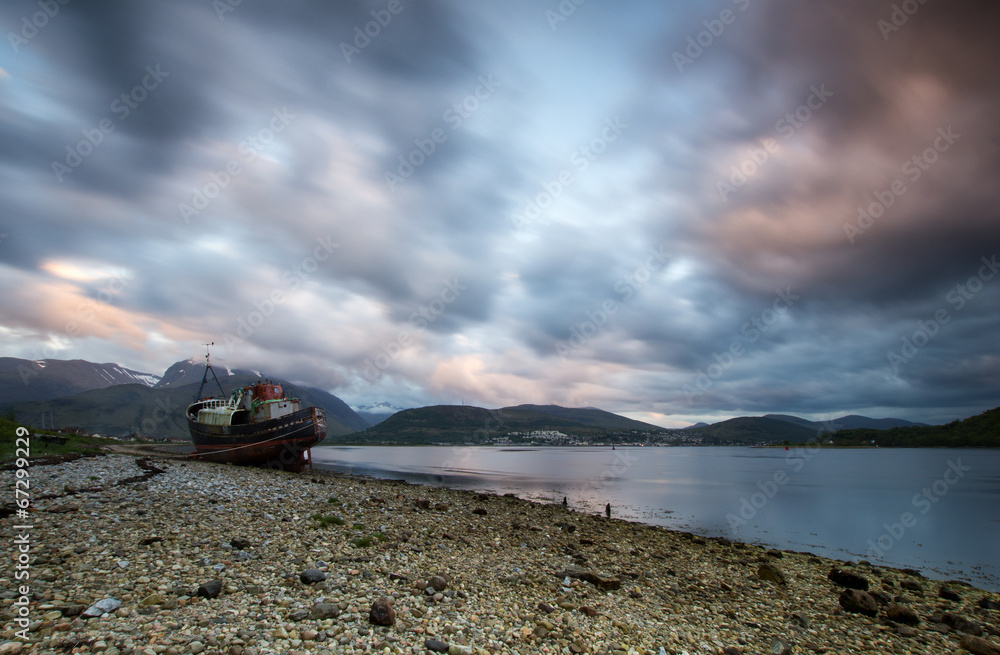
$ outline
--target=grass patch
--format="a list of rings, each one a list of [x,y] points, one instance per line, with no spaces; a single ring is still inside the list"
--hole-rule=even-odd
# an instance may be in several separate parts
[[[369,536],[361,536],[363,537],[358,537],[351,540],[352,546],[356,548],[366,548],[372,546],[374,542],[373,538]]]
[[[358,530],[362,530],[364,529],[364,525],[360,523],[354,523],[351,528]]]
[[[89,456],[102,452],[101,445],[120,443],[116,439],[88,437],[73,435],[62,435],[50,430],[41,430],[22,425],[8,417],[0,417],[0,463],[12,463],[16,457],[18,445],[16,432],[19,427],[27,428],[31,436],[27,437],[30,445],[30,458],[67,455],[79,453]],[[48,443],[35,435],[40,435],[64,437],[67,442],[63,444]]]
[[[338,498],[334,497],[330,497],[326,502],[335,506],[339,506],[343,504],[342,503]]]
[[[334,515],[326,515],[326,516],[317,513],[312,515],[310,518],[316,522],[315,528],[327,528],[333,525],[342,526],[346,523],[341,517]]]

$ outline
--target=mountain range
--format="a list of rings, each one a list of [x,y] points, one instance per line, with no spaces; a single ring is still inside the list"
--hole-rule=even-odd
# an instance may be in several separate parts
[[[21,423],[41,428],[44,416],[46,425],[81,428],[88,432],[111,436],[138,435],[187,440],[189,436],[184,411],[199,389],[206,367],[204,363],[191,360],[175,363],[161,376],[140,373],[112,364],[93,364],[82,361],[45,360],[41,363],[4,357],[0,362],[0,375],[5,383],[5,395],[0,400],[0,409],[13,412]],[[365,429],[369,424],[339,398],[323,390],[296,385],[284,380],[274,380],[284,385],[287,396],[300,398],[304,406],[319,406],[326,410],[328,435],[341,436]],[[225,393],[260,380],[260,372],[213,366]]]
[[[379,402],[353,407],[354,411],[366,421],[368,425],[373,426],[385,420],[394,414],[404,410],[405,408],[396,407],[390,403],[383,401]]]
[[[329,392],[276,380],[284,385],[289,395],[300,398],[305,406],[320,406],[327,411],[329,439],[338,443],[457,443],[545,439],[563,442],[611,441],[719,445],[748,445],[786,442],[801,443],[835,430],[879,430],[919,428],[923,425],[899,419],[876,419],[853,415],[821,423],[790,415],[770,414],[760,417],[739,417],[710,425],[700,424],[681,430],[670,430],[591,407],[581,408],[527,404],[492,410],[469,406],[437,406],[403,410],[384,401],[352,408]],[[0,382],[5,392],[0,400],[0,410],[12,410],[20,422],[41,428],[43,419],[60,427],[78,427],[93,433],[116,435],[136,434],[177,439],[189,438],[183,410],[195,396],[207,367],[197,359],[175,362],[161,376],[135,371],[114,363],[97,364],[81,360],[28,360],[0,357]],[[262,378],[259,371],[213,366],[227,392]]]

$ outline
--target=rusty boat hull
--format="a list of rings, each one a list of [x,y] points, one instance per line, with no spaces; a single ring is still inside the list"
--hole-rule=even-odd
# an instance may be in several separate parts
[[[320,407],[310,407],[276,418],[244,424],[226,425],[212,425],[196,421],[199,403],[195,402],[189,409],[187,418],[196,458],[215,462],[257,466],[294,471],[301,471],[306,463],[306,455],[310,448],[326,438],[326,412]]]

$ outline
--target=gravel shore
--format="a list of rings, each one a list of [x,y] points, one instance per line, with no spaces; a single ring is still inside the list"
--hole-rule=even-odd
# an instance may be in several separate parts
[[[118,454],[29,468],[32,510],[29,517],[30,579],[15,580],[20,520],[12,514],[14,472],[3,471],[6,570],[0,571],[3,631],[0,652],[140,654],[223,653],[247,655],[274,653],[690,653],[1000,653],[1000,597],[957,582],[931,582],[919,574],[706,538],[501,496],[316,472],[296,474],[172,459],[146,459]],[[23,600],[19,584],[31,588]]]

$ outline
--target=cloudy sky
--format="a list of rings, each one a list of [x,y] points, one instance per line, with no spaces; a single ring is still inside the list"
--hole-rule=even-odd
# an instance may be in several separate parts
[[[155,374],[214,340],[213,359],[325,388],[353,404],[385,400],[401,406],[464,402],[489,407],[526,403],[596,406],[667,426],[775,411],[822,419],[853,412],[940,423],[1000,405],[1000,183],[1000,42],[995,37],[1000,7],[992,2],[726,0],[700,3],[545,0],[462,2],[457,0],[77,2],[11,0],[0,10],[0,291],[2,356],[112,361]]]

